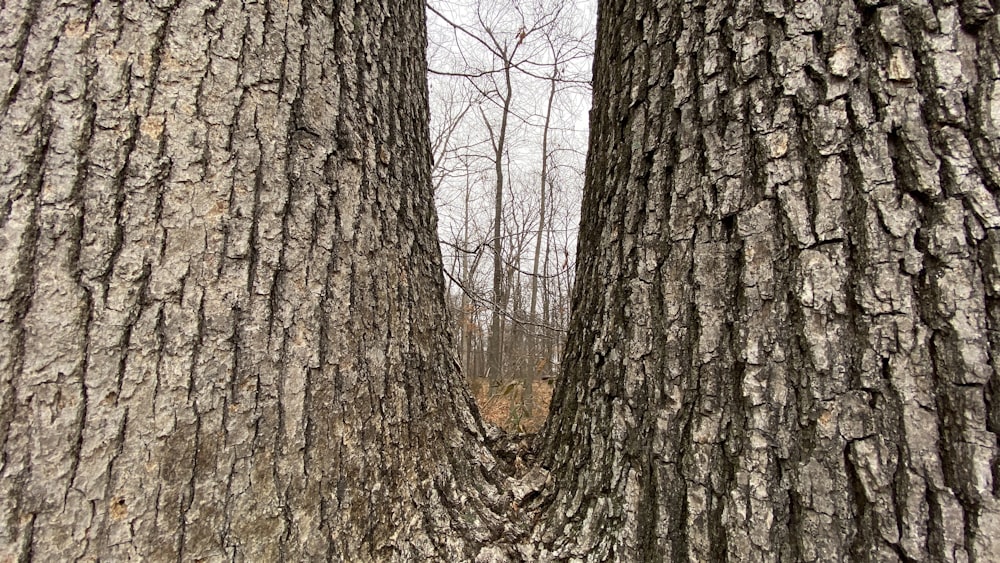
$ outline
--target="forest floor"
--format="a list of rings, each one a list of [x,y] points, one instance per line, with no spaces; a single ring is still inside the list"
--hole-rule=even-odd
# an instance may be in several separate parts
[[[535,381],[532,387],[534,405],[530,413],[525,413],[523,406],[523,385],[519,383],[511,383],[491,392],[488,381],[472,381],[472,388],[480,413],[485,420],[502,428],[509,433],[535,433],[541,428],[548,414],[554,386],[548,381]]]

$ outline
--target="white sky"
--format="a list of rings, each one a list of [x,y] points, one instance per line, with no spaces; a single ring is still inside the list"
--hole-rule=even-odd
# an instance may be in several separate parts
[[[438,191],[439,234],[444,242],[461,243],[466,189],[470,195],[470,247],[488,239],[492,221],[495,178],[493,158],[486,121],[497,132],[502,109],[497,94],[504,91],[502,61],[488,49],[500,47],[516,52],[512,74],[513,94],[505,158],[506,188],[504,211],[507,250],[519,244],[528,249],[521,253],[520,268],[530,271],[538,219],[542,129],[549,88],[546,78],[552,71],[552,44],[570,56],[560,69],[562,81],[554,104],[550,134],[550,178],[553,183],[555,213],[550,241],[553,253],[574,255],[575,251],[590,103],[589,85],[596,14],[596,0],[533,0],[434,0],[429,2],[428,21],[432,138],[458,115],[464,116],[449,137],[448,150],[435,153]],[[443,247],[446,269],[456,251],[445,243]],[[490,260],[485,259],[481,275],[488,279]]]

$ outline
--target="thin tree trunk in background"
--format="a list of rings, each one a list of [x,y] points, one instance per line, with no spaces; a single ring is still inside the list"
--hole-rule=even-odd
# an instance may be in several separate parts
[[[250,561],[473,559],[483,544],[498,544],[507,503],[490,483],[499,479],[451,351],[429,173],[423,2],[371,0],[333,4],[214,2],[101,2],[27,2],[4,4],[0,59],[0,358],[0,560],[225,560]]]
[[[799,561],[995,561],[1000,549],[998,461],[1000,330],[1000,128],[1000,20],[988,1],[904,2],[805,1],[663,2],[611,0],[601,3],[591,135],[572,322],[563,371],[544,436],[543,462],[554,471],[555,491],[535,537],[560,557],[588,560]]]
[[[505,151],[506,136],[512,96],[512,89],[509,58],[503,59],[505,87],[500,127],[494,139],[492,127],[489,134],[493,140],[495,170],[494,233],[492,241],[493,261],[492,315],[487,354],[487,366],[491,387],[495,387],[503,379],[504,319],[506,312],[506,297],[508,293],[504,288],[504,279],[502,253],[503,248],[502,229],[503,196],[504,188],[503,159]]]
[[[550,82],[550,89],[546,107],[541,150],[542,154],[539,195],[540,197],[539,222],[536,234],[531,283],[531,290],[529,318],[531,323],[539,324],[537,308],[538,300],[540,256],[542,247],[542,240],[546,222],[546,199],[548,184],[548,138],[553,104],[556,92],[558,70],[554,69]],[[524,385],[525,390],[524,403],[526,412],[530,415],[533,408],[533,383],[536,376],[540,376],[542,370],[546,368],[548,361],[541,353],[543,349],[544,330],[537,326],[533,328],[537,334],[531,338],[529,369],[525,372]],[[546,270],[542,275],[548,275]]]
[[[557,337],[555,331],[551,327],[555,326],[552,314],[550,279],[552,246],[553,220],[555,214],[551,210],[548,214],[547,230],[549,234],[545,241],[545,250],[542,270],[545,276],[542,281],[542,313],[543,323],[546,327],[543,332],[545,336],[543,347],[547,375],[554,375],[555,371],[553,367],[554,343]],[[554,200],[552,181],[548,183],[549,202]]]
[[[481,376],[474,369],[471,356],[472,350],[471,340],[473,335],[473,327],[479,324],[473,324],[472,303],[469,296],[469,292],[474,285],[470,275],[469,260],[469,252],[462,251],[462,282],[465,286],[461,288],[461,310],[460,319],[461,349],[462,367],[467,377],[472,376]],[[471,185],[467,174],[466,176],[466,187],[463,202],[463,234],[462,245],[463,249],[469,249],[469,234]]]

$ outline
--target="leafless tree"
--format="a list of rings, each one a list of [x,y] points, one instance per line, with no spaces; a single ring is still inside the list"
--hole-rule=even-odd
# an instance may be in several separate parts
[[[432,3],[428,9],[432,20],[432,83],[468,83],[477,91],[480,104],[477,119],[466,119],[467,126],[487,141],[489,150],[477,153],[492,164],[492,236],[489,241],[463,241],[455,246],[479,248],[485,242],[492,256],[490,293],[484,300],[490,309],[488,371],[495,387],[501,379],[522,378],[521,388],[530,391],[533,370],[509,368],[515,364],[537,367],[541,340],[563,332],[548,330],[539,315],[539,281],[554,277],[552,272],[543,271],[552,260],[544,254],[552,248],[543,241],[553,220],[552,206],[563,204],[552,200],[553,185],[544,179],[556,155],[549,145],[555,131],[571,138],[573,131],[559,131],[555,121],[559,95],[586,97],[588,48],[585,38],[589,30],[574,27],[567,2],[531,5],[474,2],[446,14]],[[536,228],[528,228],[526,223],[513,229],[504,224],[517,215],[506,210],[517,196],[510,189],[525,189],[533,182],[510,182],[511,173],[523,178],[534,176],[538,188],[532,197]],[[535,244],[518,247],[519,252],[511,252],[512,236],[530,233]],[[570,196],[565,204],[575,210],[579,204],[572,199],[577,189],[566,186],[563,194]],[[582,160],[583,131],[576,136],[580,151],[570,154],[570,160]],[[443,122],[461,113],[454,108],[441,107]],[[573,116],[560,115],[562,127],[573,127]],[[574,218],[564,227],[575,232]],[[484,186],[466,185],[466,189],[484,190]],[[508,273],[518,276],[524,283],[507,278]],[[517,345],[504,340],[516,334]],[[526,305],[513,307],[512,299]],[[526,291],[526,295],[514,295],[514,291]],[[454,189],[452,199],[460,199]],[[441,209],[447,220],[449,211]]]

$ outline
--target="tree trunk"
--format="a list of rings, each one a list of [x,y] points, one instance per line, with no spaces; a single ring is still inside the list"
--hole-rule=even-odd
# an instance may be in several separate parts
[[[503,104],[500,125],[495,136],[487,120],[494,152],[495,176],[493,236],[492,240],[493,264],[491,318],[491,328],[488,342],[487,359],[487,368],[492,388],[496,388],[504,378],[504,317],[507,313],[507,297],[509,292],[504,289],[509,280],[505,280],[503,273],[503,241],[502,234],[504,179],[503,169],[508,120],[512,98],[512,88],[510,72],[510,59],[504,50],[503,55],[505,91],[502,96]]]
[[[423,2],[390,0],[325,3],[170,0],[157,2],[6,2],[0,15],[0,261],[0,560],[219,560],[251,561],[470,559],[486,544],[498,544],[507,503],[494,486],[498,465],[484,445],[481,424],[455,364],[448,332],[429,172]]]
[[[472,349],[471,342],[475,320],[472,309],[473,305],[468,294],[474,286],[470,273],[468,248],[470,243],[469,225],[471,221],[470,210],[471,185],[467,175],[463,201],[462,250],[461,262],[462,266],[461,276],[463,287],[460,287],[461,295],[460,333],[461,337],[460,347],[462,363],[462,368],[467,378],[471,374],[478,375],[473,366],[471,355]]]
[[[543,501],[533,544],[514,549],[517,515],[452,356],[429,176],[422,2],[377,0],[316,4],[171,1],[6,3],[0,18],[0,344],[0,559],[465,560],[527,559],[989,561],[999,552],[1000,300],[1000,21],[987,2],[789,2],[671,3],[606,1],[601,9],[592,135],[571,332],[541,454],[556,483]]]
[[[555,342],[557,338],[562,339],[552,327],[557,326],[562,330],[566,326],[559,318],[559,323],[555,323],[555,318],[552,312],[552,289],[550,285],[552,279],[551,274],[550,260],[553,252],[552,241],[554,212],[549,210],[547,224],[547,231],[549,235],[545,239],[545,246],[542,270],[544,277],[542,281],[542,322],[545,326],[542,332],[544,338],[542,347],[545,364],[545,376],[551,376],[555,374],[553,358],[555,353]],[[553,183],[549,181],[548,186],[549,201],[553,202],[554,196]],[[556,270],[558,271],[558,260],[556,260]],[[552,277],[559,277],[558,273]]]
[[[608,0],[600,6],[594,105],[572,322],[563,375],[553,397],[553,417],[545,429],[543,458],[557,482],[537,536],[556,556],[590,560],[801,561],[992,561],[1000,551],[1000,464],[996,431],[1000,426],[1000,231],[996,197],[1000,184],[1000,21],[986,1],[803,1],[665,2]]]
[[[545,232],[546,218],[546,195],[548,187],[548,140],[558,75],[558,61],[555,62],[549,82],[550,87],[546,105],[541,148],[542,157],[541,162],[539,198],[539,221],[536,233],[531,282],[529,320],[534,326],[535,335],[531,337],[529,360],[529,369],[525,371],[523,382],[525,395],[524,402],[526,412],[530,415],[533,409],[533,385],[536,377],[540,377],[547,364],[543,351],[544,346],[542,341],[545,329],[537,325],[541,324],[538,315],[538,301],[539,275],[547,276],[548,272],[539,270],[543,236]]]

